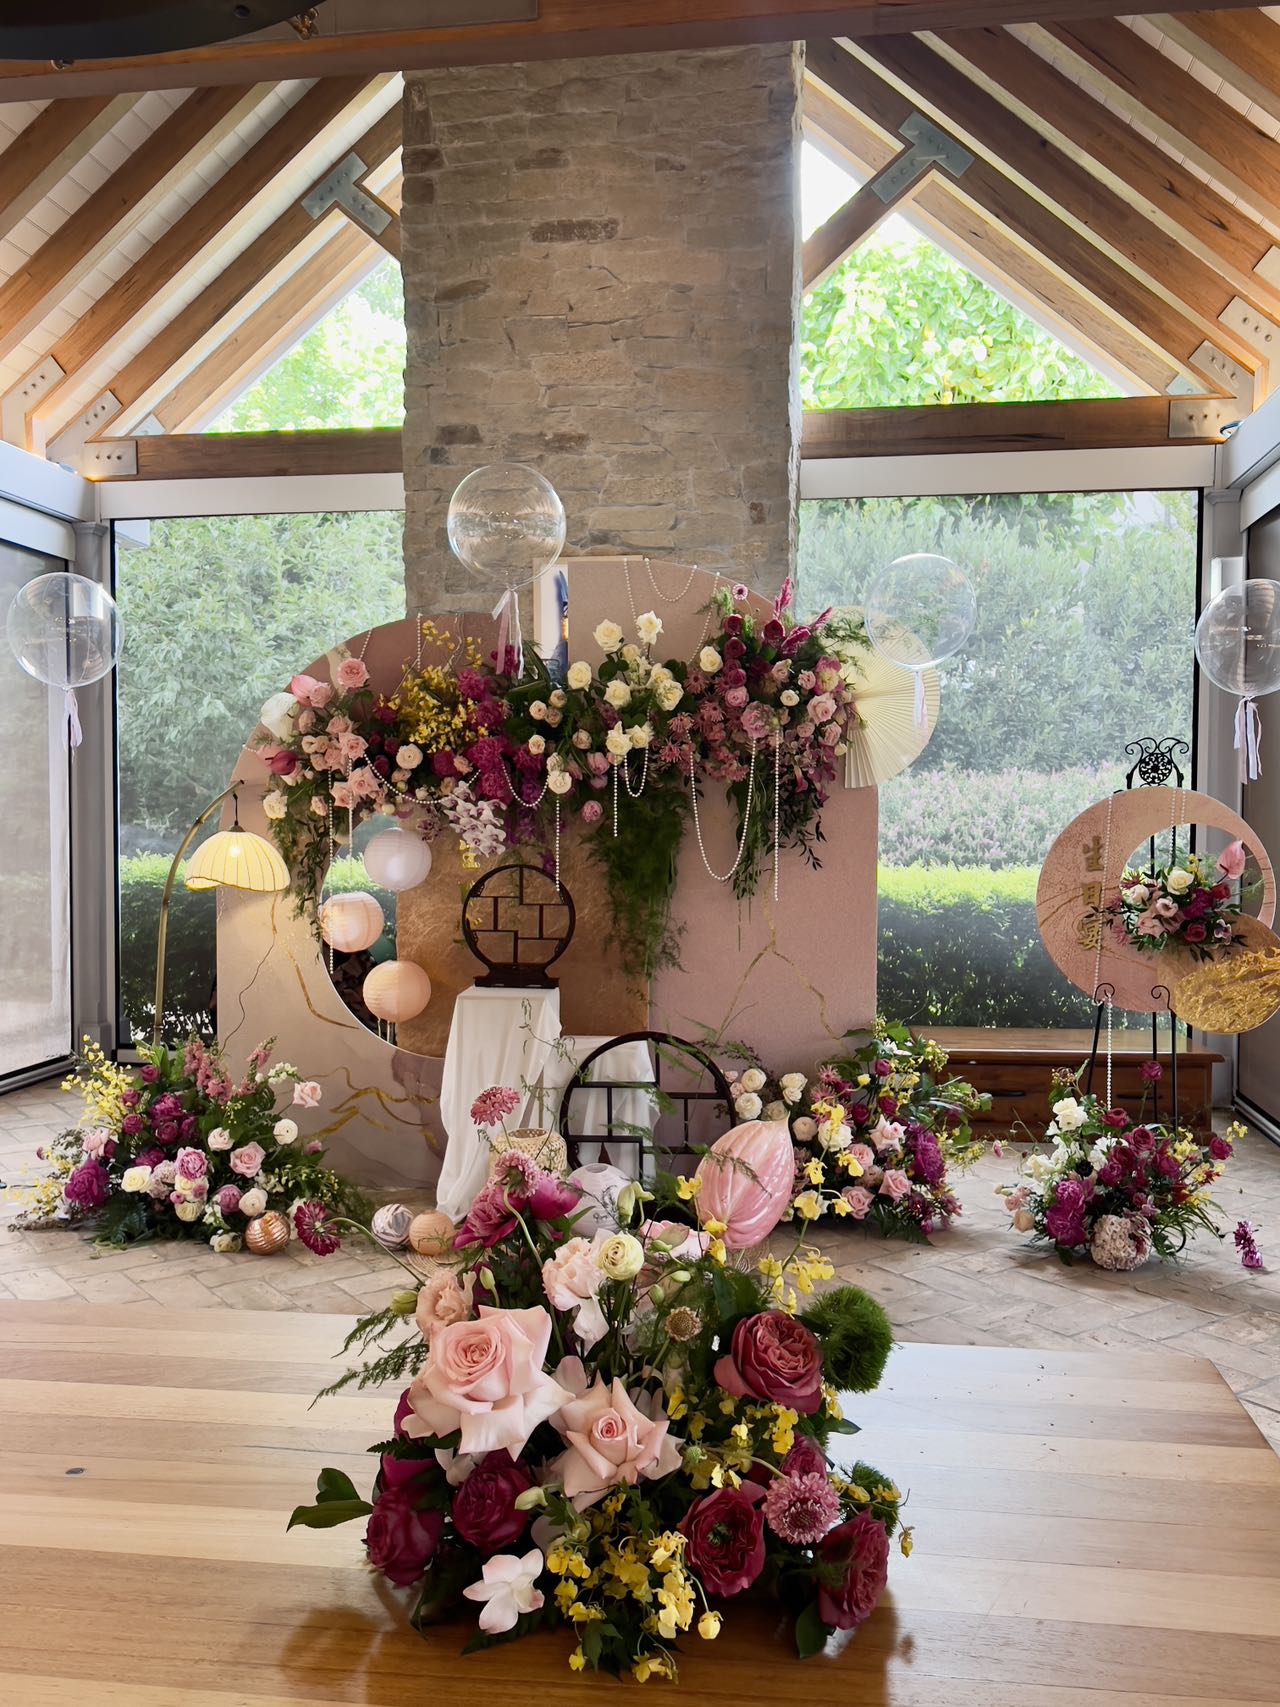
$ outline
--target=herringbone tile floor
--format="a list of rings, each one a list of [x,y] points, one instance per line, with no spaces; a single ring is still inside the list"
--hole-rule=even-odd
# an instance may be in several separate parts
[[[1213,1359],[1274,1445],[1280,1450],[1280,1148],[1250,1132],[1221,1181],[1216,1197],[1228,1224],[1247,1217],[1259,1227],[1264,1256],[1271,1248],[1275,1261],[1263,1272],[1244,1271],[1231,1242],[1201,1238],[1177,1264],[1150,1263],[1130,1276],[1104,1273],[1086,1262],[1069,1268],[1010,1233],[996,1186],[1013,1178],[1017,1153],[990,1154],[958,1185],[965,1215],[929,1247],[901,1243],[839,1225],[825,1229],[822,1239],[842,1277],[862,1285],[885,1304],[900,1340],[1017,1346],[1163,1349]],[[329,1259],[316,1258],[295,1242],[273,1259],[215,1255],[203,1242],[145,1245],[122,1252],[98,1252],[85,1237],[64,1231],[18,1233],[7,1224],[14,1210],[6,1205],[0,1221],[0,1298],[81,1299],[89,1303],[157,1303],[194,1307],[355,1312],[384,1300],[404,1271],[373,1249],[350,1244]],[[0,1176],[11,1185],[33,1177],[36,1150],[74,1117],[76,1105],[52,1084],[0,1097]]]

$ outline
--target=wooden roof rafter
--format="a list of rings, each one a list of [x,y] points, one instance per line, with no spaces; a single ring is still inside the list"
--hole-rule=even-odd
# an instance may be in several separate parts
[[[136,95],[106,95],[52,100],[16,135],[0,157],[0,236],[6,235],[49,192],[135,104]]]
[[[1280,121],[1280,22],[1258,8],[1218,15],[1206,12],[1179,13],[1159,18],[1159,26],[1163,33],[1223,78],[1272,118]]]

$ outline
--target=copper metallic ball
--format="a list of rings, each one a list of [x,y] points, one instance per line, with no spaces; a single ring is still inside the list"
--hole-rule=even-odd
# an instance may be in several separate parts
[[[290,1240],[290,1227],[287,1218],[279,1211],[268,1211],[248,1222],[244,1236],[245,1247],[251,1252],[260,1255],[271,1255],[284,1248]]]

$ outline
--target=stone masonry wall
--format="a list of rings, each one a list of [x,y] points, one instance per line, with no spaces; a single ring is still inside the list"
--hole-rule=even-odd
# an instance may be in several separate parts
[[[527,461],[549,477],[564,501],[570,527],[566,553],[634,553],[733,568],[758,590],[773,592],[792,566],[800,420],[794,352],[799,290],[797,211],[801,47],[782,46],[433,71],[406,77],[403,252],[408,338],[405,439],[407,585],[411,608],[478,608],[487,593],[448,552],[443,523],[456,481],[476,466],[501,459]]]

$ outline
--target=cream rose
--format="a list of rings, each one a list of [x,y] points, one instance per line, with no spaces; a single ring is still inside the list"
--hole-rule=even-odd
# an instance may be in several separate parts
[[[616,709],[621,709],[630,705],[632,696],[630,687],[622,680],[615,679],[607,684],[604,695],[606,702]]]
[[[766,1075],[761,1069],[752,1067],[743,1073],[739,1082],[743,1090],[749,1092],[757,1092],[763,1089],[766,1082]]]
[[[273,1135],[279,1145],[287,1145],[295,1142],[299,1134],[299,1129],[296,1123],[291,1118],[283,1117],[275,1122],[273,1129]]]
[[[669,712],[674,710],[683,696],[683,691],[678,682],[672,681],[660,685],[656,692],[656,697],[661,710]]]
[[[633,1278],[640,1270],[644,1262],[644,1247],[631,1233],[620,1232],[612,1235],[597,1235],[597,1243],[594,1252],[594,1260],[604,1275],[613,1280],[624,1281]]]
[[[546,740],[542,735],[536,734],[531,736],[526,744],[529,751],[536,755],[540,755],[544,753],[546,748]]]
[[[762,1102],[760,1096],[752,1092],[741,1094],[735,1101],[735,1111],[742,1121],[746,1121],[758,1118],[762,1110]]]
[[[698,667],[705,675],[714,675],[723,667],[723,660],[719,652],[713,646],[704,646],[698,656]]]
[[[631,746],[640,749],[646,748],[652,743],[654,736],[654,731],[651,725],[646,723],[631,726],[627,732]]]
[[[421,763],[423,758],[422,750],[415,743],[403,743],[396,751],[396,763],[399,769],[410,770],[416,769]]]
[[[240,1235],[227,1231],[221,1231],[214,1234],[209,1241],[211,1247],[217,1254],[231,1254],[239,1251],[242,1247],[242,1240]]]
[[[817,1123],[812,1117],[802,1116],[795,1119],[792,1123],[792,1129],[793,1135],[797,1141],[804,1143],[810,1142],[817,1134]]]
[[[636,626],[638,636],[645,645],[653,645],[663,631],[663,623],[652,610],[644,613],[637,619]]]
[[[1194,879],[1191,873],[1184,869],[1175,867],[1169,871],[1165,879],[1165,886],[1172,893],[1176,895],[1183,895],[1192,887]]]
[[[592,671],[590,665],[584,661],[577,661],[570,666],[567,672],[566,679],[570,689],[580,691],[589,687],[592,679]]]
[[[254,1187],[242,1194],[238,1206],[239,1211],[248,1218],[260,1215],[265,1211],[268,1201],[267,1193],[260,1187]]]
[[[121,1189],[127,1193],[136,1193],[145,1191],[151,1179],[152,1171],[149,1166],[134,1166],[125,1170],[121,1177]]]
[[[203,1201],[195,1201],[187,1199],[180,1202],[174,1206],[174,1211],[177,1218],[184,1223],[190,1223],[200,1218],[204,1208]]]
[[[607,620],[601,622],[594,631],[594,639],[603,651],[607,653],[614,653],[623,643],[623,631],[617,623]]]
[[[287,797],[283,793],[273,789],[263,796],[262,805],[264,814],[270,821],[279,821],[287,817],[288,807]]]
[[[631,751],[631,740],[627,731],[620,726],[616,726],[607,732],[605,746],[608,753],[616,757],[623,757]]]
[[[231,1149],[233,1142],[232,1136],[226,1128],[216,1127],[209,1134],[206,1141],[207,1147],[211,1150],[221,1151]]]
[[[573,777],[561,768],[549,773],[547,780],[547,786],[554,795],[565,795],[573,788]]]

